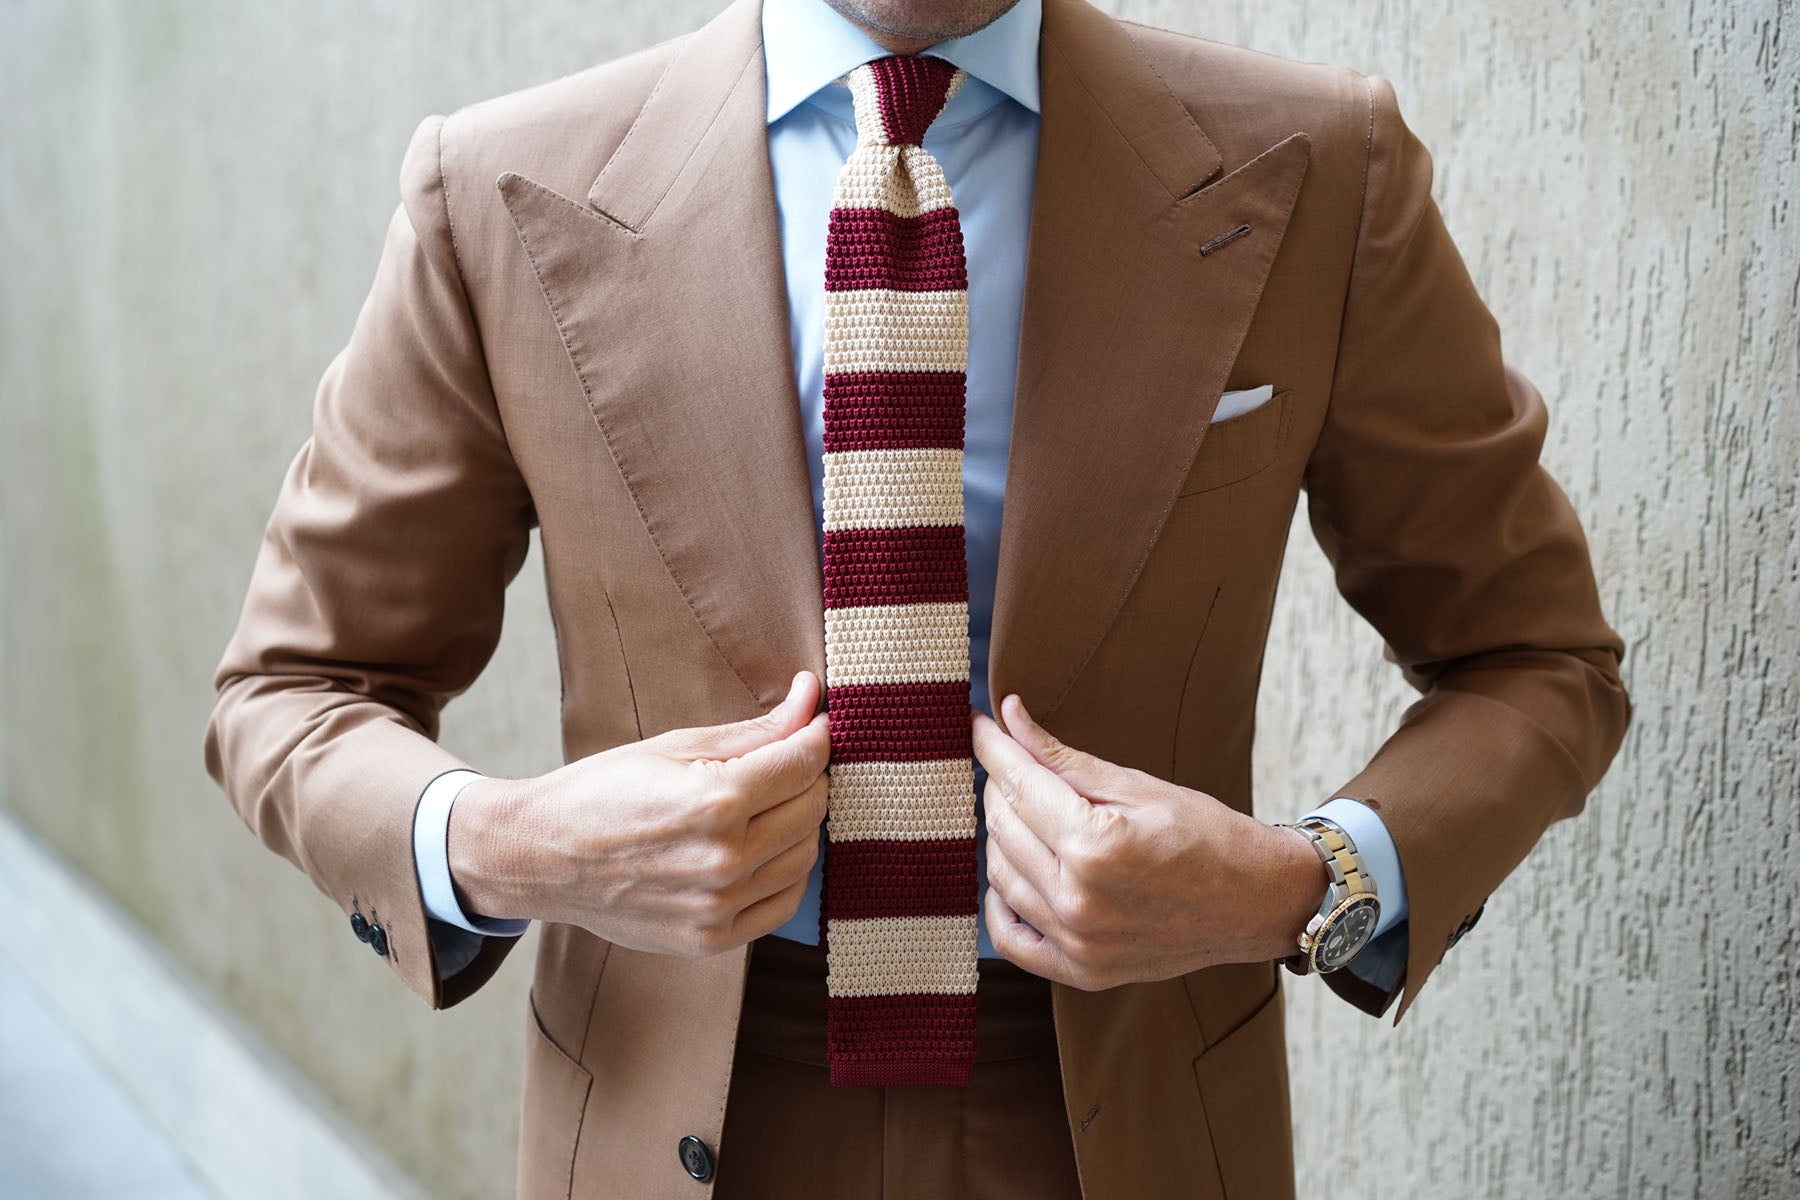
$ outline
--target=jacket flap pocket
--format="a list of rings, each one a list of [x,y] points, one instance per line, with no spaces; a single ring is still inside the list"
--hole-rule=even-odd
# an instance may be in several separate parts
[[[1267,1001],[1232,1031],[1206,1049],[1193,1062],[1224,1191],[1229,1200],[1293,1197],[1292,1126],[1287,1071],[1283,991],[1278,984]]]
[[[554,1041],[544,1026],[534,995],[530,998],[518,1167],[518,1194],[521,1200],[567,1199],[571,1192],[574,1159],[593,1076],[578,1060]]]

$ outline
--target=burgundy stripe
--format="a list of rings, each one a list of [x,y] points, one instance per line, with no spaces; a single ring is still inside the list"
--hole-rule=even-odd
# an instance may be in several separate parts
[[[906,762],[973,756],[969,680],[943,682],[893,683],[842,685],[828,688],[826,696],[832,761],[841,762],[885,761]]]
[[[964,248],[957,211],[950,207],[907,217],[879,208],[835,208],[830,212],[827,244],[826,291],[879,288],[907,291],[966,291],[968,286]]]
[[[897,1051],[886,1046],[874,1052],[868,1061],[844,1057],[848,1052],[833,1048],[830,1052],[830,1084],[838,1087],[914,1086],[971,1087],[974,1038],[965,1043],[947,1040],[953,1035],[942,1033],[942,1018],[933,1018],[925,1040],[932,1053],[942,1053],[942,1059],[908,1060],[891,1058]]]
[[[907,55],[878,58],[871,63],[884,128],[890,143],[919,145],[926,129],[945,104],[950,83],[957,68],[942,58]]]
[[[978,1032],[977,997],[973,994],[910,993],[885,995],[829,997],[828,1050],[832,1086],[925,1085],[969,1087]]]
[[[824,450],[828,452],[882,449],[961,449],[964,445],[964,421],[966,405],[966,375],[961,372],[893,372],[869,371],[831,373],[824,376]]]
[[[974,837],[936,840],[827,840],[823,880],[833,880],[829,889],[829,920],[893,917],[965,917],[978,913],[977,858]]]
[[[827,530],[824,536],[823,571],[824,609],[871,605],[932,602],[947,603],[967,600],[967,571],[964,529],[963,525]]]

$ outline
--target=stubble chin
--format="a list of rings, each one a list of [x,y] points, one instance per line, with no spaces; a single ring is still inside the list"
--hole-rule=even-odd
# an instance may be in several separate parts
[[[1011,8],[1018,0],[825,0],[828,5],[852,22],[873,31],[930,44],[971,34],[991,23]]]

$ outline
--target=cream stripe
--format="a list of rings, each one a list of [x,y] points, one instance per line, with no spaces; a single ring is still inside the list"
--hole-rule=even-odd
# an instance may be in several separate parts
[[[973,760],[967,758],[918,761],[860,761],[829,764],[827,836],[833,841],[908,840],[973,837],[977,835],[974,805]]]
[[[854,371],[965,371],[967,363],[968,321],[968,296],[965,290],[915,292],[875,288],[825,292],[824,370],[827,374]]]
[[[968,71],[958,67],[954,72],[946,91],[945,107],[949,102],[969,78]]]
[[[887,138],[880,111],[879,90],[871,64],[865,63],[849,71],[842,79],[851,91],[859,144],[885,145]]]
[[[840,451],[823,453],[824,530],[959,525],[964,523],[962,478],[963,450],[935,448]]]
[[[862,606],[830,609],[824,611],[826,632],[827,687],[875,683],[949,682],[969,679],[968,603],[964,601]]]
[[[954,202],[940,164],[926,150],[913,146],[862,145],[853,150],[840,170],[834,189],[832,208],[882,208],[904,218],[952,207]]]
[[[962,916],[828,919],[828,995],[839,997],[920,993],[943,994],[974,994],[977,988],[978,970],[977,914]]]

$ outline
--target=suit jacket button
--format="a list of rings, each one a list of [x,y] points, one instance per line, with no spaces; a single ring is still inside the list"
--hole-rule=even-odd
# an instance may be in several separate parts
[[[704,1182],[712,1177],[714,1170],[714,1161],[712,1153],[704,1143],[696,1137],[690,1135],[682,1138],[678,1144],[678,1154],[683,1167],[692,1178]]]
[[[1485,909],[1485,901],[1474,913],[1466,917],[1460,925],[1448,937],[1446,949],[1454,946],[1476,925]]]
[[[387,957],[388,949],[388,941],[386,932],[378,923],[374,923],[369,926],[368,942],[371,948],[381,957]]]
[[[371,931],[367,919],[359,912],[354,912],[350,918],[351,929],[359,941],[366,943],[370,941]]]

